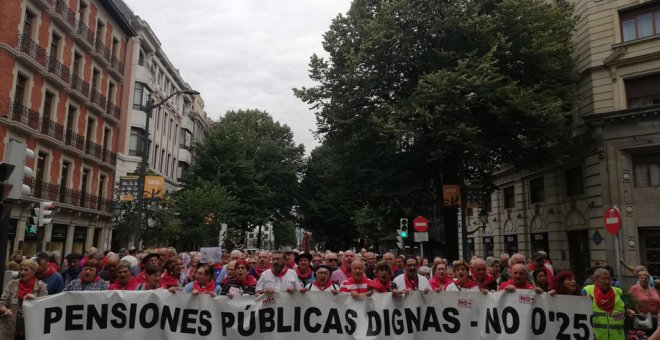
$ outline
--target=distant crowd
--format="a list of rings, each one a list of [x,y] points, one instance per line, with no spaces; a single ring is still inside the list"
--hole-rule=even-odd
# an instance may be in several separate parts
[[[277,292],[300,293],[315,292],[346,293],[357,299],[376,293],[389,293],[397,299],[415,290],[427,293],[447,291],[473,291],[485,294],[500,290],[511,292],[521,289],[534,291],[539,294],[587,295],[594,303],[594,326],[597,339],[611,339],[611,328],[620,326],[623,333],[623,322],[607,317],[601,320],[596,313],[611,313],[620,309],[622,321],[627,317],[651,313],[656,317],[660,306],[660,298],[654,288],[655,281],[644,267],[626,267],[638,275],[640,281],[629,290],[638,303],[633,307],[625,306],[618,281],[614,280],[611,268],[594,268],[593,273],[581,289],[571,270],[556,270],[545,252],[536,252],[528,259],[522,254],[503,254],[499,257],[472,257],[469,261],[459,260],[451,262],[439,256],[431,260],[417,256],[400,256],[387,252],[381,255],[362,249],[358,252],[351,250],[332,252],[297,251],[287,248],[276,251],[259,251],[249,254],[244,251],[234,250],[224,255],[221,261],[203,261],[200,252],[178,252],[173,248],[161,248],[139,252],[135,248],[122,249],[117,252],[101,252],[92,246],[83,254],[75,253],[67,254],[62,262],[56,252],[49,253],[41,252],[28,259],[17,250],[11,257],[5,269],[18,271],[18,277],[7,285],[0,300],[0,315],[7,316],[0,319],[0,339],[20,339],[24,331],[21,303],[26,299],[72,291],[133,290],[139,291],[165,289],[173,293],[220,295],[228,296],[270,294]],[[607,334],[598,334],[597,326],[604,323]],[[657,325],[657,317],[650,321]]]

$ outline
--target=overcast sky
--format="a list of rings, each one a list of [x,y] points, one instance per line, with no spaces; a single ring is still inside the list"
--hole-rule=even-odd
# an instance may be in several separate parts
[[[305,144],[307,154],[317,144],[310,130],[315,130],[315,116],[308,106],[293,95],[292,88],[313,85],[308,76],[309,57],[314,53],[325,55],[321,45],[324,33],[328,30],[332,20],[340,13],[345,14],[350,6],[351,0],[198,0],[194,1],[168,0],[124,0],[136,15],[147,21],[161,42],[163,50],[188,84],[202,94],[209,117],[216,119],[229,110],[256,108],[267,111],[276,120],[291,127],[296,142]]]

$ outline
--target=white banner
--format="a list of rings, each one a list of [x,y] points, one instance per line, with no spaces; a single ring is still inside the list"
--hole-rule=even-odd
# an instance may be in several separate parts
[[[388,339],[562,339],[589,340],[593,338],[590,322],[592,312],[590,300],[586,297],[537,295],[530,291],[512,293],[502,292],[486,294],[462,292],[458,293],[449,292],[422,294],[417,292],[395,300],[391,294],[375,294],[371,297],[356,300],[347,294],[311,293],[276,294],[271,296],[229,298],[225,297],[194,296],[183,293],[174,294],[161,290],[148,292],[117,291],[64,293],[25,303],[27,339],[32,340],[50,339],[54,340],[185,339],[197,339],[204,337],[219,339],[289,340]]]

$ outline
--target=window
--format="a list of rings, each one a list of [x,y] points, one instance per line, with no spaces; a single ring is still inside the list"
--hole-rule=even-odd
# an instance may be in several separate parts
[[[23,30],[23,34],[26,36],[31,38],[33,35],[33,29],[34,23],[36,16],[35,14],[31,12],[26,10],[25,17],[24,15]]]
[[[99,81],[100,73],[98,69],[94,68],[92,71],[92,80],[91,87],[93,91],[98,91]]]
[[[78,13],[79,15],[79,21],[83,23],[87,21],[85,20],[86,16],[87,4],[80,0]]]
[[[131,127],[131,133],[129,143],[129,156],[142,156],[144,145],[144,130],[136,127]]]
[[[161,149],[161,153],[159,161],[159,165],[158,168],[160,172],[163,172],[163,160],[165,157],[165,150],[163,149]]]
[[[133,104],[133,109],[138,110],[143,110],[144,107],[150,95],[150,92],[148,88],[144,83],[136,82],[134,87]]]
[[[619,14],[620,16],[621,20],[622,38],[624,42],[643,38],[660,34],[660,6],[656,5],[650,8],[646,7]]]
[[[113,104],[114,106],[115,84],[111,82],[110,82],[108,87],[107,96],[108,104]]]
[[[634,108],[652,105],[660,104],[660,74],[650,76],[625,80],[626,95],[628,106],[628,108]]]
[[[140,49],[138,59],[138,65],[143,66],[145,65],[145,55],[144,51]]]
[[[54,99],[54,94],[50,92],[46,91],[44,100],[43,109],[43,115],[47,117],[51,116]]]
[[[82,57],[77,51],[76,53],[75,51],[73,61],[72,70],[71,70],[73,75],[77,75],[80,74],[81,63]]]
[[[537,178],[532,180],[531,179],[529,183],[530,191],[530,203],[536,203],[543,202],[545,198],[544,187],[544,180],[541,176],[541,178]]]
[[[515,207],[515,191],[514,186],[510,186],[503,189],[503,199],[504,209],[511,209]]]
[[[119,41],[115,38],[113,37],[112,41],[111,50],[112,57],[118,57]]]
[[[26,90],[28,79],[28,78],[20,74],[17,77],[16,86],[14,96],[14,102],[21,104],[24,104],[24,100],[26,95]]]
[[[172,127],[174,123],[173,124],[173,120],[171,117],[170,121],[168,133],[168,139],[171,139],[172,135]]]
[[[165,169],[164,171],[166,176],[169,176],[169,172],[170,166],[171,155],[169,153],[167,156],[167,160],[165,164]]]
[[[633,162],[634,166],[634,185],[639,188],[646,187],[660,186],[660,154],[655,155],[643,156],[634,158]]]
[[[61,39],[57,34],[53,33],[51,38],[51,42],[49,54],[50,58],[56,59],[57,58]]]
[[[583,183],[582,167],[576,167],[566,170],[565,172],[566,192],[566,196],[569,197],[585,193],[584,192]]]
[[[96,34],[95,39],[96,37],[96,44],[98,48],[98,44],[103,44],[105,40],[104,37],[105,30],[104,32],[104,30],[105,26],[103,22],[99,20],[97,23]]]

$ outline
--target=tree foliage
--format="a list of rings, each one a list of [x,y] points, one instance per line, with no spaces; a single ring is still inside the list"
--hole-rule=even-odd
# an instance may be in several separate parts
[[[549,158],[551,146],[566,139],[565,116],[570,113],[575,93],[576,75],[571,57],[571,38],[574,22],[570,8],[556,6],[540,0],[460,0],[438,1],[414,0],[355,0],[346,15],[337,17],[324,37],[324,48],[329,55],[328,60],[313,54],[310,63],[310,78],[319,85],[294,90],[295,94],[315,110],[319,137],[332,154],[336,176],[349,173],[353,192],[364,200],[361,204],[353,205],[336,217],[346,223],[365,207],[378,212],[386,225],[397,225],[393,222],[406,211],[425,212],[440,201],[440,183],[462,178],[467,181],[489,184],[492,173],[505,163],[532,167]],[[321,208],[309,205],[305,220],[314,220]],[[307,189],[321,192],[335,188],[318,188],[306,177]],[[307,171],[313,172],[316,160],[313,152]]]
[[[227,220],[231,228],[236,227],[243,231],[251,230],[255,225],[295,220],[293,213],[297,200],[298,178],[302,165],[304,146],[294,144],[293,134],[288,126],[275,121],[267,112],[256,110],[229,111],[228,113],[212,126],[203,144],[198,146],[197,162],[193,175],[195,179],[220,184],[235,201]],[[195,187],[194,181],[188,186]]]

